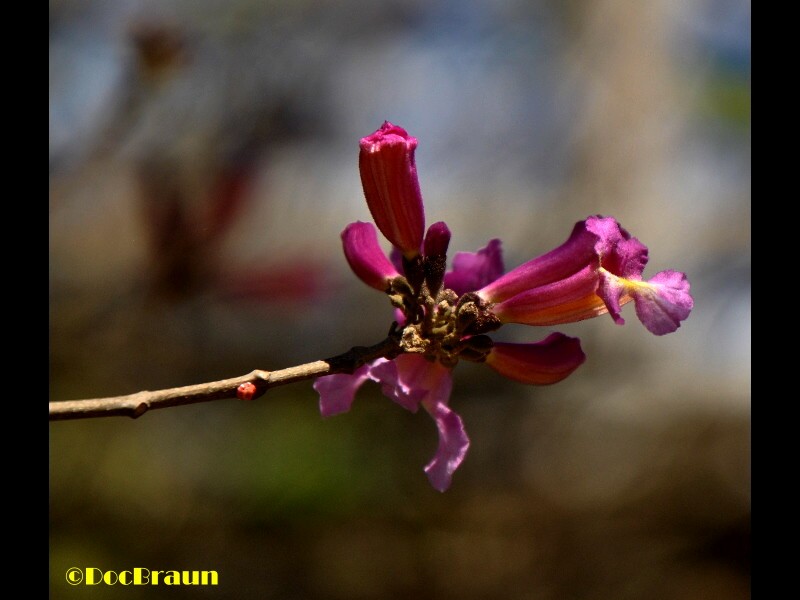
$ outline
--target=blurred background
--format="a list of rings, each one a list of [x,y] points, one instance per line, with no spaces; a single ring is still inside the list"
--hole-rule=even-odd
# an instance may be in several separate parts
[[[383,339],[392,318],[388,301],[349,272],[341,252],[340,231],[353,220],[369,220],[357,170],[358,140],[390,119],[418,138],[417,164],[429,223],[445,219],[453,232],[451,251],[478,249],[494,236],[502,239],[508,269],[565,241],[574,223],[592,214],[612,215],[651,249],[646,278],[668,267],[688,273],[696,308],[676,334],[651,336],[626,306],[622,328],[605,317],[553,329],[581,337],[588,360],[570,379],[541,389],[509,382],[482,365],[459,364],[451,404],[462,415],[473,444],[449,491],[434,492],[422,470],[438,444],[435,426],[427,414],[409,414],[366,384],[349,414],[322,420],[310,381],[272,390],[258,402],[222,401],[148,413],[139,420],[115,418],[50,423],[50,597],[119,597],[117,587],[69,587],[64,576],[69,567],[217,570],[217,588],[126,587],[126,598],[355,599],[409,598],[636,599],[750,598],[750,2],[746,0],[652,1],[455,0],[223,1],[50,0],[50,197],[50,400],[98,397],[196,383],[316,360]],[[553,330],[506,326],[497,338],[538,341]]]

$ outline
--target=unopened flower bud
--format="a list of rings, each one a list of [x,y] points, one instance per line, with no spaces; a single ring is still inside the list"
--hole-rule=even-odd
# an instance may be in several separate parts
[[[385,121],[382,127],[369,136],[362,138],[360,142],[359,167],[363,189],[369,209],[378,228],[388,240],[398,248],[406,258],[412,258],[420,253],[424,231],[424,211],[415,162],[414,154],[417,144],[416,138],[409,136],[405,129]]]

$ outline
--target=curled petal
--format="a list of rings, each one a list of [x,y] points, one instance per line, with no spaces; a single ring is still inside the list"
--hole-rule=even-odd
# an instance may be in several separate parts
[[[354,396],[360,387],[370,378],[368,364],[356,369],[352,375],[346,374],[335,374],[317,378],[312,386],[319,394],[320,413],[324,418],[349,411],[354,400]]]
[[[345,257],[354,273],[369,286],[384,292],[389,286],[389,281],[400,274],[384,253],[379,244],[375,228],[372,224],[359,221],[348,225],[341,235]]]
[[[432,362],[417,354],[407,353],[399,356],[392,360],[380,359],[372,363],[369,373],[373,380],[382,384],[382,392],[388,397],[407,409],[413,412],[417,411],[421,402],[428,404],[439,403],[448,404],[452,386],[451,369],[444,367],[438,362]]]
[[[445,287],[453,290],[459,295],[477,290],[489,284],[502,275],[504,270],[501,243],[500,239],[492,239],[486,246],[475,253],[463,252],[455,253],[452,270],[446,273],[444,283]]]
[[[625,321],[621,315],[621,306],[632,299],[628,292],[635,282],[641,282],[641,275],[648,261],[648,249],[635,238],[627,238],[618,242],[613,249],[603,260],[603,265],[598,271],[599,280],[597,293],[604,303],[612,319],[619,325],[623,325]]]
[[[640,280],[645,267],[648,261],[648,248],[637,239],[630,237],[625,237],[616,242],[601,258],[601,265],[603,269],[616,275],[628,279]],[[627,232],[621,230],[626,236]]]
[[[625,322],[619,315],[620,305],[631,300],[635,302],[636,313],[639,319],[649,331],[656,335],[662,335],[676,331],[681,322],[688,317],[693,307],[693,299],[690,293],[690,285],[684,273],[670,270],[660,272],[646,282],[637,278],[629,279],[618,277],[601,268],[600,273],[601,281],[598,294],[607,305],[612,316],[619,325]]]
[[[486,360],[486,364],[505,377],[524,383],[538,385],[548,385],[563,380],[582,364],[586,358],[581,348],[579,339],[567,336],[560,333],[554,333],[538,343],[522,344],[495,342]]]
[[[616,276],[602,269],[599,272],[599,284],[597,294],[598,298],[601,299],[615,323],[619,325],[624,325],[625,321],[621,314],[621,306],[633,299],[626,293],[629,287],[630,281]]]
[[[386,396],[411,412],[417,412],[420,403],[429,393],[429,388],[427,387],[428,371],[433,365],[420,356],[412,354],[403,354],[390,361],[385,359],[374,364],[370,369],[370,377],[375,381],[381,384],[382,393]]]
[[[425,404],[426,409],[435,421],[439,434],[439,439],[437,451],[433,459],[423,468],[431,484],[436,490],[443,492],[447,490],[451,483],[453,474],[463,461],[466,455],[470,442],[465,430],[461,418],[444,403],[438,402],[432,405]]]
[[[693,307],[693,299],[690,293],[690,285],[684,273],[671,270],[667,270],[658,273],[646,283],[638,283],[629,292],[634,299],[637,316],[647,329],[656,335],[662,335],[673,332],[679,327],[681,322],[688,317]]]
[[[588,217],[583,223],[585,229],[596,236],[596,240],[594,243],[594,253],[601,257],[606,257],[612,254],[620,242],[631,237],[629,233],[613,217],[603,217],[599,215]],[[576,228],[582,224],[580,222],[576,224]]]
[[[533,259],[519,266],[480,289],[477,294],[490,302],[501,302],[522,292],[565,279],[588,266],[600,267],[601,257],[612,255],[614,249],[619,242],[630,237],[626,231],[620,227],[615,218],[595,216],[576,223],[570,236],[561,246],[543,255]]]
[[[414,155],[418,140],[408,135],[404,129],[386,121],[380,129],[360,140],[359,167],[363,189],[369,209],[378,228],[389,241],[401,250],[408,259],[419,254],[423,239],[425,218]]]
[[[409,353],[398,356],[395,360],[402,380],[407,384],[426,391],[426,395],[422,399],[422,403],[427,406],[431,406],[435,404],[448,404],[452,388],[452,369],[444,367],[441,363],[427,360],[419,355]]]

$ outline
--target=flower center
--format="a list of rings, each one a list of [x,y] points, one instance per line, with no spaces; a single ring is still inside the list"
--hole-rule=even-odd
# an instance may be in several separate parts
[[[461,358],[475,362],[483,362],[492,348],[492,340],[485,334],[500,327],[500,320],[488,310],[491,305],[473,293],[466,293],[459,297],[453,290],[442,287],[433,294],[424,280],[416,292],[404,277],[397,277],[392,281],[388,294],[393,305],[403,312],[405,319],[400,338],[400,347],[406,352],[421,354],[432,361],[438,361],[444,366],[453,368]]]

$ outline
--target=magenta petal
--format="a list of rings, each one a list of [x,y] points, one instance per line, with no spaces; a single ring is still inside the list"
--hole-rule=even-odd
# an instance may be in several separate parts
[[[495,342],[486,360],[486,364],[505,377],[524,383],[538,385],[549,385],[562,380],[568,376],[584,362],[586,358],[581,348],[579,339],[559,333],[554,333],[538,343],[522,344]]]
[[[621,307],[623,298],[625,298],[628,290],[627,287],[628,282],[605,271],[601,270],[599,274],[599,283],[597,291],[597,295],[603,302],[614,322],[619,325],[624,325],[625,321],[621,314]]]
[[[403,354],[395,359],[403,379],[418,388],[427,391],[421,402],[426,405],[431,406],[438,403],[448,405],[452,387],[452,369],[444,367],[441,363],[427,360],[420,355],[412,354]]]
[[[463,461],[466,455],[470,442],[463,425],[462,418],[441,402],[430,406],[426,403],[425,407],[436,423],[439,433],[439,441],[437,451],[434,457],[424,469],[431,484],[436,490],[443,492],[447,490],[451,484],[453,474]]]
[[[612,217],[603,217],[599,215],[588,217],[583,223],[585,230],[597,236],[594,242],[593,253],[602,257],[608,256],[617,246],[620,242],[630,238],[630,234]],[[576,224],[575,229],[578,229],[582,222]]]
[[[359,222],[349,224],[341,234],[345,257],[354,273],[369,286],[384,292],[389,286],[389,281],[400,275],[386,256],[379,244],[375,227],[371,223]]]
[[[477,290],[489,284],[502,275],[504,270],[501,243],[500,239],[492,239],[486,246],[475,253],[465,252],[459,252],[454,255],[452,270],[446,273],[444,283],[445,287],[453,290],[459,295]]]
[[[636,238],[625,238],[616,242],[613,247],[606,254],[602,256],[601,263],[602,267],[608,271],[623,278],[629,279],[640,280],[645,267],[648,261],[648,248]]]
[[[319,394],[320,413],[324,418],[349,411],[354,400],[354,396],[358,390],[369,377],[368,371],[369,367],[365,365],[356,370],[353,374],[335,374],[317,378],[312,386]]]
[[[382,392],[388,397],[412,412],[417,412],[420,402],[431,406],[437,403],[448,403],[452,387],[451,369],[446,368],[439,363],[430,361],[418,354],[407,353],[401,355],[390,361],[383,359],[374,362],[370,368],[370,376],[373,380],[382,384]]]
[[[626,322],[621,315],[621,305],[630,300],[628,293],[631,282],[640,281],[642,273],[648,261],[648,248],[635,238],[627,238],[618,241],[602,260],[603,268],[599,270],[598,296],[603,300],[610,315],[617,324],[622,325]]]
[[[417,412],[420,402],[429,394],[426,386],[427,372],[431,364],[419,355],[403,354],[392,360],[381,360],[374,362],[369,371],[371,379],[381,384],[382,393],[386,396],[411,412]]]
[[[429,361],[417,354],[403,354],[390,361],[383,359],[374,362],[370,369],[370,377],[382,384],[382,390],[385,395],[413,413],[422,404],[435,420],[439,433],[439,443],[437,452],[433,460],[425,467],[425,471],[432,485],[439,491],[444,491],[449,487],[453,473],[465,457],[469,443],[460,417],[447,407],[452,387],[451,370],[436,362]]]
[[[690,285],[684,273],[671,270],[667,270],[658,273],[645,284],[636,285],[628,292],[634,299],[637,316],[647,329],[656,335],[662,335],[673,332],[680,326],[680,322],[688,317],[693,307],[693,299],[690,293]]]

